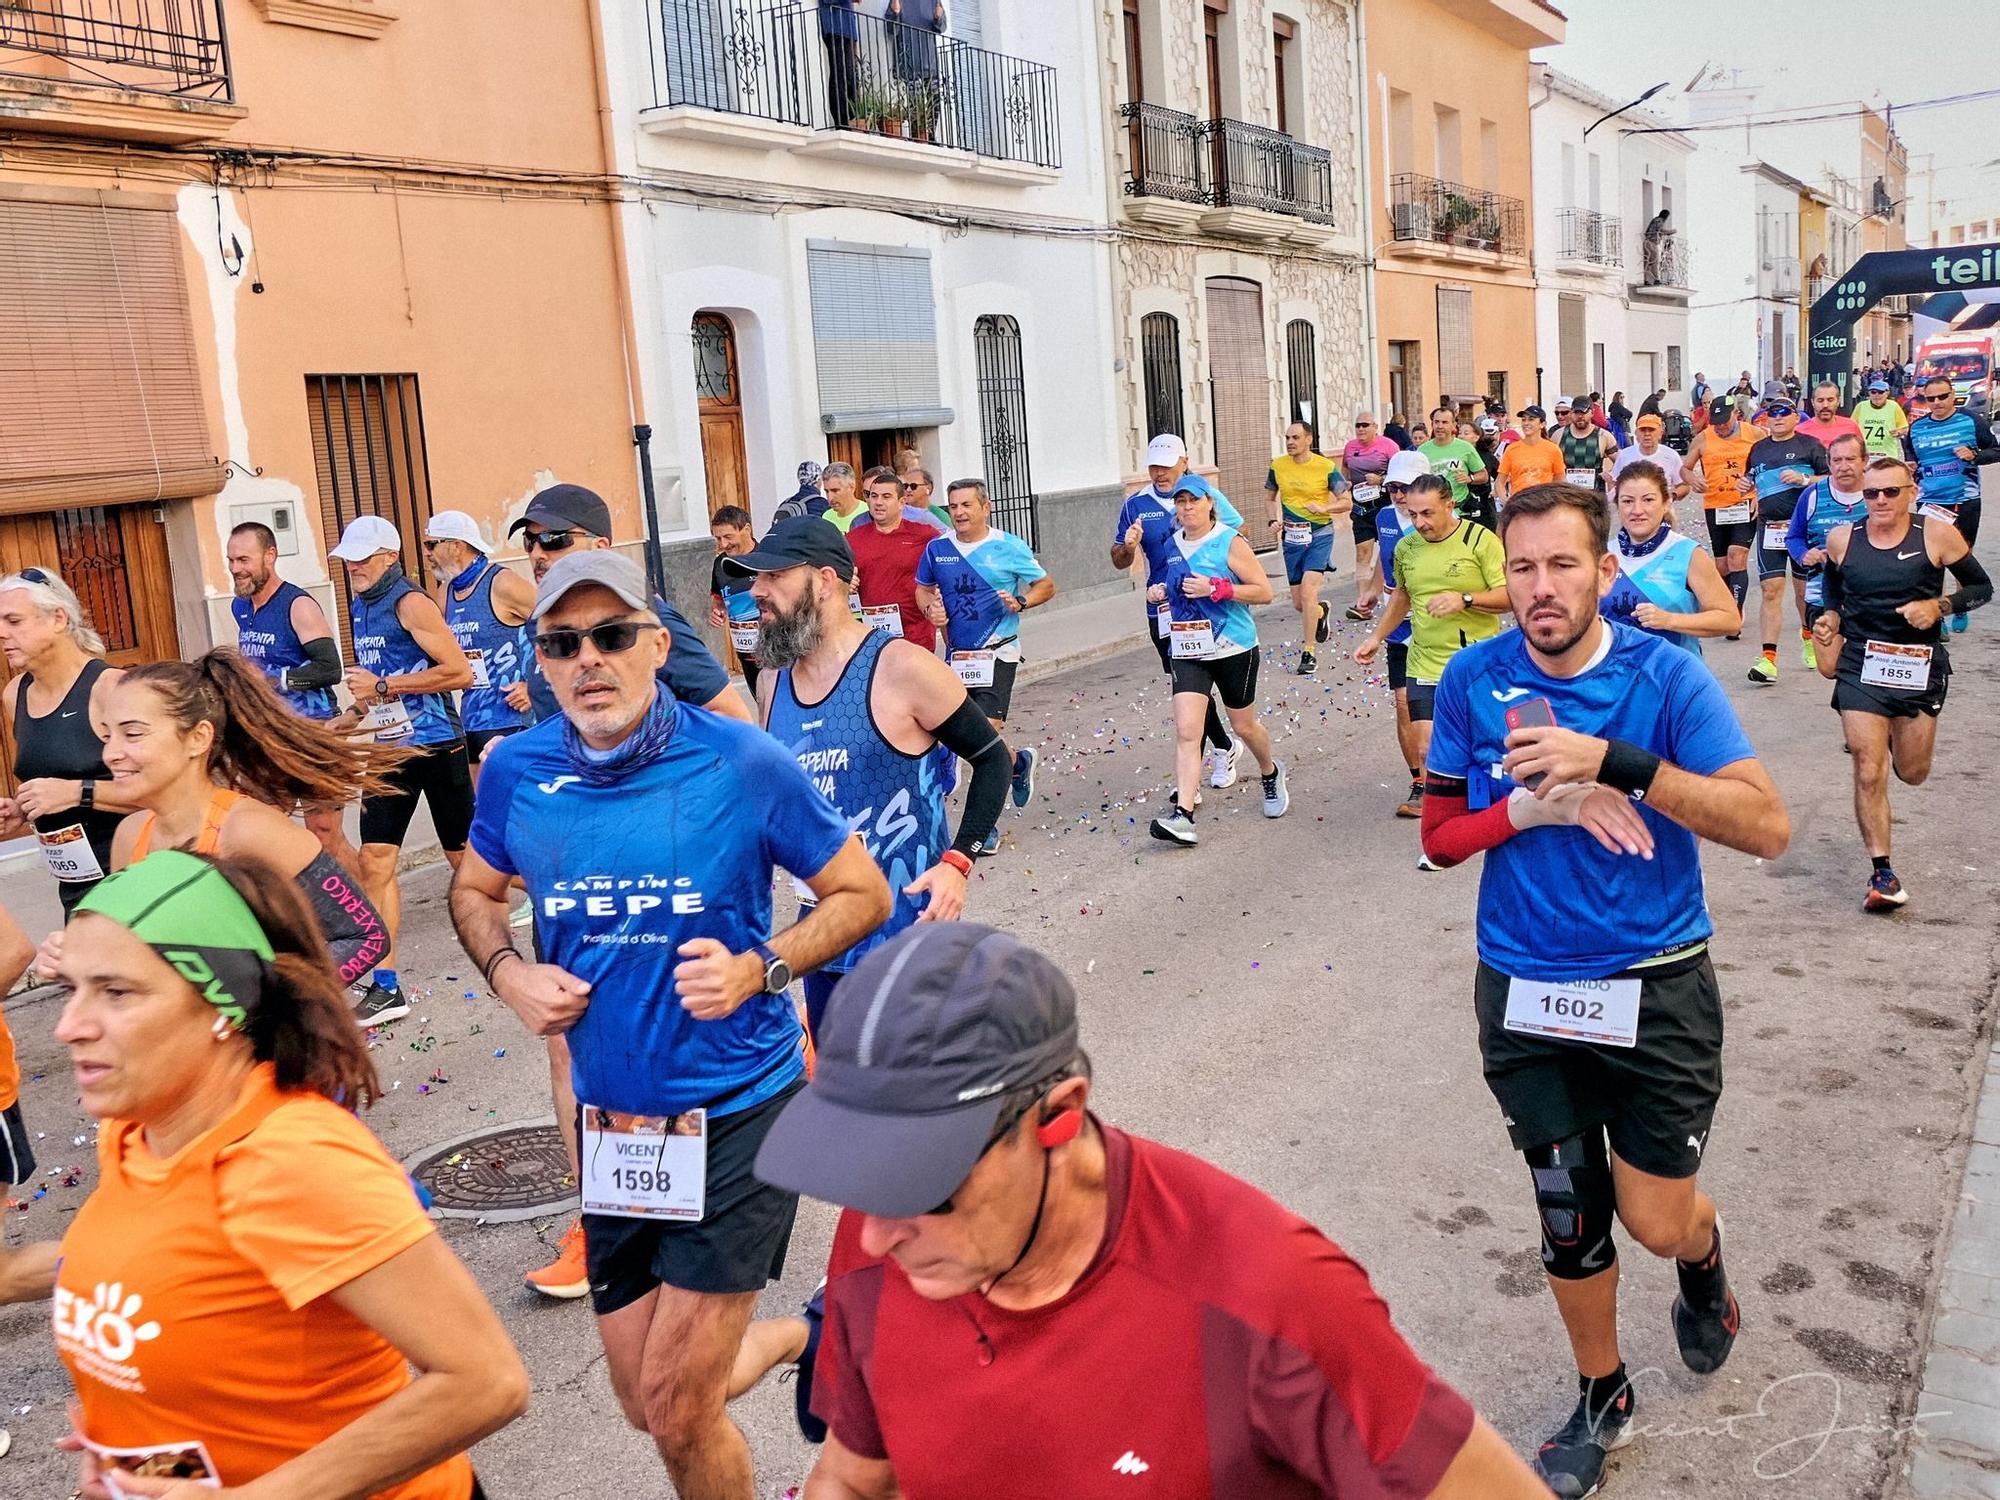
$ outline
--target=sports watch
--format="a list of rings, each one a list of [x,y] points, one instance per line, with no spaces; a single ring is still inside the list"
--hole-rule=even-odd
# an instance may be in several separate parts
[[[386,699],[390,694],[389,683],[387,679],[378,677],[374,684],[374,692],[377,697]]]
[[[776,995],[784,993],[792,983],[793,975],[789,962],[776,954],[767,944],[759,942],[752,945],[752,951],[762,960],[764,971],[762,993]]]
[[[1461,594],[1462,605],[1467,609],[1474,608],[1474,595],[1468,592]]]

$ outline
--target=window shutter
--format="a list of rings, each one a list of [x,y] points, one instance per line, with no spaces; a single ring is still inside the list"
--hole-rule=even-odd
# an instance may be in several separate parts
[[[823,430],[829,432],[942,426],[953,421],[954,413],[941,402],[930,257],[926,250],[809,241],[808,266],[817,377]]]
[[[226,473],[211,444],[181,258],[179,228],[171,207],[113,206],[93,193],[52,200],[0,196],[0,513],[191,498],[219,491]]]
[[[1476,392],[1473,344],[1472,289],[1440,286],[1437,290],[1437,309],[1440,379],[1444,396],[1468,396]]]

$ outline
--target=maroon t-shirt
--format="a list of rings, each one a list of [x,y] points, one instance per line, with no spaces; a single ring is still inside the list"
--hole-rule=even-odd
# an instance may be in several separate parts
[[[862,1253],[859,1215],[843,1214],[832,1253],[812,1406],[849,1450],[890,1462],[907,1500],[943,1500],[975,1494],[1206,1500],[1327,1496],[1376,1500],[1428,1496],[1471,1433],[1473,1411],[1407,1347],[1361,1269],[1318,1231],[1258,1191],[1198,1159],[1106,1127],[1108,1209],[1105,1238],[1091,1267],[1063,1299],[1029,1311],[1010,1311],[973,1294],[938,1303],[919,1297],[895,1263]]]
[[[883,532],[870,520],[858,520],[846,536],[856,562],[858,591],[862,605],[898,604],[905,638],[928,650],[935,651],[936,629],[916,605],[916,568],[929,542],[942,534],[934,527],[917,523],[905,517],[893,532]]]

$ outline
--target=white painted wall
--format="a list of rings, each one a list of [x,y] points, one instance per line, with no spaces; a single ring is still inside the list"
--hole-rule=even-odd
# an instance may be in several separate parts
[[[1627,237],[1627,285],[1642,280],[1645,230],[1648,220],[1662,205],[1663,193],[1671,193],[1671,226],[1692,266],[1710,252],[1708,219],[1696,202],[1688,179],[1688,162],[1694,150],[1692,138],[1660,134],[1631,134],[1620,137],[1621,204]],[[1693,376],[1690,321],[1686,305],[1663,305],[1653,298],[1628,297],[1627,334],[1629,350],[1657,352],[1661,383],[1670,382],[1668,346],[1679,346],[1683,352],[1679,385],[1668,385],[1668,405],[1685,409]],[[1645,184],[1653,184],[1649,213]]]
[[[1700,243],[1693,262],[1694,288],[1689,311],[1690,375],[1701,370],[1718,389],[1727,388],[1745,367],[1757,375],[1756,346],[1759,265],[1754,176],[1736,147],[1719,139],[1723,133],[1703,133],[1686,164],[1690,193],[1700,205]]]
[[[1536,275],[1536,320],[1538,363],[1545,368],[1544,392],[1552,404],[1557,394],[1578,395],[1595,387],[1594,345],[1604,344],[1604,398],[1623,388],[1635,411],[1638,403],[1631,390],[1624,286],[1635,257],[1638,230],[1622,207],[1622,166],[1614,121],[1584,136],[1584,129],[1614,105],[1594,106],[1557,89],[1549,92],[1537,78],[1531,115],[1531,141],[1535,187],[1533,204]],[[1622,266],[1587,269],[1563,257],[1563,209],[1590,210],[1594,182],[1598,212],[1621,216]],[[1559,326],[1561,297],[1567,293],[1585,298],[1584,369],[1580,392],[1562,390]]]

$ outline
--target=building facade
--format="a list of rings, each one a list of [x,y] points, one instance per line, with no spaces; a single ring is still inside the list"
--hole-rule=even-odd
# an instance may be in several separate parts
[[[1802,256],[1804,211],[1815,202],[1813,188],[1762,160],[1744,160],[1735,150],[1704,143],[1687,161],[1692,194],[1701,205],[1701,253],[1693,262],[1696,283],[1689,318],[1692,363],[1719,389],[1727,388],[1746,369],[1759,386],[1790,371],[1805,373]]]
[[[1531,202],[1535,244],[1536,349],[1551,396],[1624,391],[1633,407],[1652,387],[1635,396],[1629,376],[1625,270],[1639,249],[1638,226],[1629,226],[1625,217],[1617,120],[1598,124],[1618,103],[1544,64],[1534,70],[1536,88],[1531,102],[1534,190]]]

